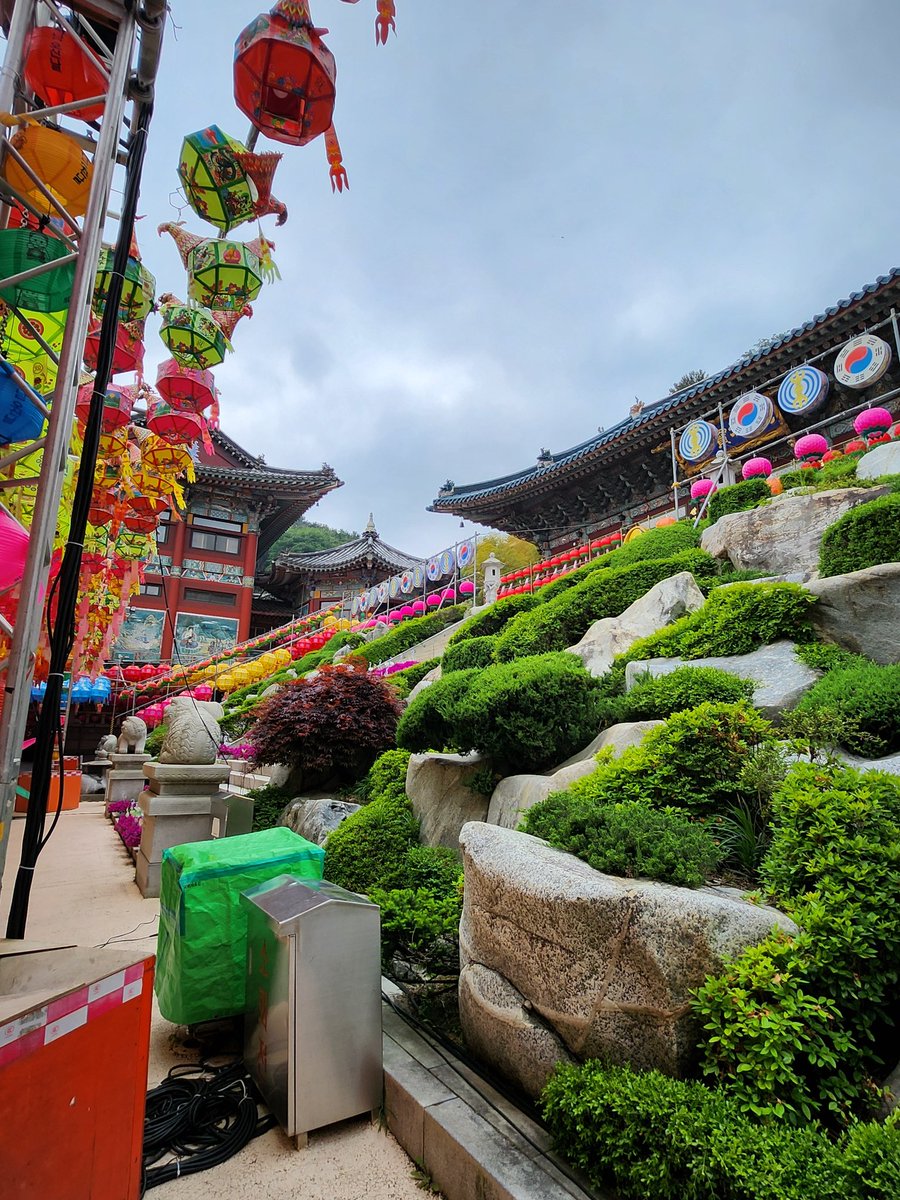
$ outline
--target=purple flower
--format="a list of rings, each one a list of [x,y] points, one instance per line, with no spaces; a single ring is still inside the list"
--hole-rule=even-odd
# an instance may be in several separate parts
[[[114,827],[121,837],[124,844],[130,849],[139,846],[141,839],[141,820],[130,813],[124,813],[114,822]]]

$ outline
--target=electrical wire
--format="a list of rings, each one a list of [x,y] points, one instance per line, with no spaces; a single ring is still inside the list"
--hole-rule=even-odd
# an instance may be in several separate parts
[[[227,1161],[254,1139],[277,1125],[273,1115],[259,1115],[260,1099],[252,1080],[241,1061],[236,1060],[217,1067],[206,1061],[195,1064],[180,1064],[171,1069],[165,1080],[147,1092],[144,1127],[142,1194],[155,1187],[178,1178],[210,1169]]]

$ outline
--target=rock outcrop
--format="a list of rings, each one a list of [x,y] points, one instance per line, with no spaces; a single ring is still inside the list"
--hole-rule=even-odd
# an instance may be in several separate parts
[[[861,479],[876,479],[888,475],[900,474],[900,441],[895,440],[876,446],[861,457],[857,464],[856,471],[857,477]]]
[[[459,839],[464,855],[465,897],[460,933],[462,972],[460,1016],[467,1041],[531,1095],[536,1096],[552,1066],[554,1038],[563,1046],[561,1052],[578,1060],[598,1056],[609,1062],[680,1075],[691,1069],[698,1034],[690,1010],[690,992],[731,957],[764,939],[775,926],[796,934],[796,926],[777,910],[748,903],[733,889],[707,888],[694,890],[642,880],[624,880],[599,873],[580,860],[527,835],[480,823],[466,824]]]
[[[686,614],[702,607],[705,598],[689,572],[681,572],[658,583],[616,617],[602,619],[594,622],[578,644],[569,648],[569,652],[580,657],[589,673],[597,677],[602,676],[610,669],[616,656],[625,652],[638,640],[654,633]]]
[[[317,845],[324,845],[326,838],[342,821],[360,808],[359,804],[346,802],[327,797],[298,797],[287,805],[278,823]]]
[[[425,845],[444,846],[457,849],[460,831],[466,822],[486,820],[489,796],[473,790],[469,785],[476,772],[490,765],[480,754],[473,753],[465,755],[433,753],[412,755],[407,769],[406,788],[415,816],[420,820],[420,839]]]
[[[885,494],[886,489],[843,488],[819,493],[785,492],[758,508],[725,515],[703,532],[700,547],[718,559],[728,559],[735,568],[763,571],[775,574],[803,571],[807,576],[817,570],[821,540],[825,529],[852,508]]]
[[[491,797],[486,822],[512,829],[517,828],[525,812],[553,792],[565,790],[576,780],[593,772],[596,766],[595,757],[598,751],[609,748],[617,758],[627,747],[639,744],[650,729],[662,724],[658,721],[621,722],[606,729],[583,750],[552,772],[539,775],[526,774],[510,776],[498,783]]]
[[[754,682],[753,703],[769,720],[778,721],[782,712],[793,708],[818,679],[820,674],[806,665],[795,654],[795,642],[779,641],[744,655],[709,657],[689,660],[677,657],[665,659],[633,660],[626,665],[626,690],[631,690],[640,674],[647,672],[654,676],[666,675],[681,666],[698,667],[713,667]]]
[[[811,581],[807,589],[817,597],[818,602],[811,614],[816,629],[827,639],[851,651],[864,654],[881,664],[900,663],[900,563],[885,563],[842,575]]]

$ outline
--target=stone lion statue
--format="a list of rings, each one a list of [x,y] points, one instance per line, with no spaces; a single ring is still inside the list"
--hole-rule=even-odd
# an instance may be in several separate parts
[[[216,762],[221,738],[219,723],[224,717],[224,710],[219,703],[197,701],[189,697],[175,697],[169,706],[166,715],[167,730],[159,755],[159,762],[163,764],[194,765],[211,765]]]
[[[110,754],[116,752],[118,747],[118,739],[115,735],[109,734],[101,738],[95,753],[95,758],[100,760],[108,758]]]
[[[123,718],[118,739],[118,753],[123,754],[143,754],[147,736],[147,726],[143,719],[134,715],[130,715]]]

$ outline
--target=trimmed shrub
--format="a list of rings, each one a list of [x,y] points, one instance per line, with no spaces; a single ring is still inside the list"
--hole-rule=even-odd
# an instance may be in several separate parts
[[[756,791],[740,781],[741,770],[756,748],[774,740],[773,727],[746,703],[729,704],[706,702],[692,709],[673,714],[663,726],[649,731],[640,745],[627,748],[618,759],[601,761],[596,771],[574,782],[567,793],[577,799],[604,804],[636,799],[660,807],[675,807],[703,817],[727,813],[736,802],[757,803]]]
[[[388,891],[376,886],[370,891],[369,898],[381,908],[381,946],[382,968],[387,974],[392,968],[392,960],[396,954],[406,963],[413,963],[432,974],[459,975],[459,927],[462,905],[461,891],[457,889],[441,895],[427,888],[396,888]]]
[[[448,647],[441,660],[442,672],[447,673],[463,669],[486,667],[494,661],[494,649],[497,639],[495,634],[486,636],[473,637]]]
[[[545,837],[552,844],[580,858],[599,871],[625,878],[641,877],[686,887],[699,887],[712,872],[722,855],[709,831],[672,808],[654,809],[639,800],[624,803],[586,806],[566,812],[564,820]]]
[[[617,616],[659,582],[682,571],[689,571],[699,576],[716,574],[714,559],[700,550],[687,550],[667,559],[642,561],[629,566],[593,571],[574,586],[527,613],[520,614],[510,622],[498,637],[495,650],[497,661],[504,662],[526,656],[564,649],[578,642],[593,622],[604,617]]]
[[[384,752],[377,758],[367,773],[354,790],[357,799],[361,802],[384,799],[391,800],[402,800],[405,796],[405,785],[410,755],[408,751],[400,749],[393,749]]]
[[[541,1107],[556,1149],[598,1189],[615,1188],[622,1200],[780,1200],[891,1200],[895,1195],[900,1159],[900,1123],[896,1114],[884,1124],[859,1124],[835,1144],[817,1127],[796,1130],[754,1123],[727,1097],[696,1082],[678,1081],[654,1071],[638,1074],[625,1067],[607,1067],[593,1060],[582,1065],[559,1065],[542,1094]]]
[[[396,728],[401,709],[396,696],[386,684],[348,666],[324,667],[315,678],[298,680],[287,685],[258,708],[256,721],[248,737],[254,748],[255,762],[269,764],[282,763],[303,772],[303,785],[335,778],[351,782],[361,777],[382,751],[394,745]]]
[[[863,661],[861,665],[833,669],[814,685],[802,698],[797,707],[797,713],[816,713],[824,710],[837,714],[841,722],[837,730],[840,744],[852,752],[877,758],[900,750],[900,664],[883,666]]]
[[[421,845],[416,845],[408,852],[406,868],[406,886],[415,889],[426,889],[436,894],[445,895],[457,892],[462,884],[463,870],[458,853],[448,847]]]
[[[900,494],[890,494],[853,508],[825,530],[820,547],[819,571],[822,577],[829,577],[859,570],[879,564],[900,561]]]
[[[418,824],[406,795],[401,798],[374,800],[346,818],[326,839],[324,877],[333,883],[359,893],[367,893],[374,888],[392,889],[405,886],[408,878],[408,853],[418,842]]]
[[[479,672],[477,668],[452,672],[435,681],[411,700],[401,717],[397,727],[397,743],[409,751],[422,752],[431,750],[440,751],[446,748],[458,748],[456,713],[456,705],[472,685]]]
[[[447,626],[458,622],[465,614],[465,606],[457,605],[449,608],[443,608],[434,613],[404,621],[395,629],[371,642],[362,645],[355,653],[364,659],[371,667],[396,657],[404,651],[444,630]]]
[[[863,666],[868,664],[872,661],[863,655],[853,653],[830,643],[814,641],[798,645],[796,649],[796,655],[804,663],[811,668],[825,673],[837,669]]]
[[[664,719],[674,713],[695,707],[704,701],[732,703],[753,698],[753,683],[716,668],[683,666],[665,675],[654,677],[648,671],[640,676],[622,702],[623,720],[634,721]]]
[[[154,727],[147,735],[145,746],[145,752],[154,758],[158,757],[161,748],[168,729],[167,725],[163,722]]]
[[[536,593],[524,593],[516,596],[504,597],[470,619],[450,637],[448,645],[453,646],[470,638],[493,635],[499,632],[507,622],[520,613],[532,609],[539,603],[543,589]]]
[[[766,482],[761,479],[749,479],[718,489],[711,497],[707,508],[707,512],[711,525],[725,515],[754,508],[764,501],[771,499],[772,494]]]
[[[411,690],[432,670],[441,664],[441,659],[437,657],[413,665],[400,671],[392,672],[388,678],[391,686],[397,690],[398,695],[402,698],[406,698]]]
[[[455,741],[460,750],[475,749],[488,756],[499,771],[536,772],[565,760],[592,740],[601,726],[601,698],[599,686],[576,656],[561,653],[536,656],[475,671],[467,689],[459,695],[453,715]],[[458,678],[461,673],[452,673],[450,679]]]
[[[681,618],[658,632],[635,642],[628,651],[617,659],[617,666],[632,661],[663,657],[695,658],[744,654],[781,639],[809,641],[813,633],[809,612],[817,600],[799,585],[787,583],[741,583],[730,587],[713,590],[702,608]]]
[[[277,826],[284,810],[294,797],[290,789],[277,785],[270,784],[247,792],[247,797],[252,800],[254,804],[252,830],[254,832],[271,828]]]

